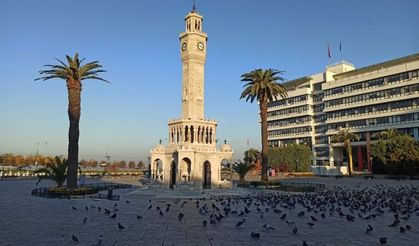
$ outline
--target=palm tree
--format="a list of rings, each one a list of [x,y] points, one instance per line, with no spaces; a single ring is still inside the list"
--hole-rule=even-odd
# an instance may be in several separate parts
[[[236,162],[235,162],[233,166],[233,170],[239,175],[240,181],[242,183],[244,183],[246,174],[256,166],[253,164],[249,164],[244,162],[238,161]]]
[[[41,180],[45,179],[49,179],[55,181],[58,187],[62,187],[67,177],[67,171],[68,167],[67,162],[65,158],[61,158],[58,156],[56,156],[55,159],[49,158],[48,157],[49,163],[46,164],[46,167],[38,169],[34,171],[34,174],[38,174],[43,173],[47,175],[43,176],[38,176],[38,179],[37,186]]]
[[[352,174],[353,168],[352,153],[352,149],[351,142],[354,141],[358,140],[358,136],[355,134],[351,132],[349,128],[344,128],[346,129],[341,128],[338,132],[337,134],[332,136],[332,141],[335,142],[344,143],[345,148],[347,152],[348,156],[349,167],[348,172],[350,174]]]
[[[101,69],[102,66],[96,61],[91,62],[81,65],[85,58],[79,60],[77,52],[74,57],[66,56],[68,65],[58,59],[55,59],[61,64],[55,65],[44,65],[50,69],[38,71],[43,76],[35,80],[43,80],[43,81],[56,78],[62,79],[66,81],[69,102],[68,103],[69,131],[68,137],[69,141],[68,146],[68,172],[67,187],[72,189],[77,187],[77,176],[79,143],[79,125],[81,110],[81,98],[82,80],[93,79],[99,80],[110,83],[109,82],[99,77],[98,74],[106,71]]]
[[[284,79],[280,76],[285,72],[272,69],[257,69],[241,75],[241,81],[247,83],[243,86],[244,89],[241,95],[240,99],[246,98],[246,102],[250,100],[251,104],[256,100],[258,101],[260,110],[261,126],[262,153],[262,165],[261,182],[268,182],[267,169],[268,171],[268,147],[269,149],[268,136],[267,113],[268,103],[278,99],[278,97],[286,98],[287,94],[286,89],[276,81],[284,81]]]

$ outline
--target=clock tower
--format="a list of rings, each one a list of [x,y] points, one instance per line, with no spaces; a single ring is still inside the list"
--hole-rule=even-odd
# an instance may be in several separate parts
[[[182,94],[181,98],[182,104],[181,118],[169,121],[168,145],[164,146],[161,142],[150,152],[151,176],[155,181],[163,182],[173,188],[178,185],[187,186],[191,189],[196,189],[216,187],[231,187],[231,182],[226,181],[222,174],[221,170],[226,170],[226,163],[232,163],[233,150],[226,142],[218,148],[216,135],[217,127],[217,121],[205,118],[204,103],[204,68],[206,60],[207,40],[207,34],[203,32],[203,16],[196,11],[195,7],[185,16],[185,31],[180,34],[180,51],[182,66]]]
[[[203,32],[203,17],[194,9],[185,16],[185,31],[180,34],[180,43],[182,67],[182,118],[185,119],[194,119],[192,120],[204,119],[204,68],[206,57],[207,34]]]

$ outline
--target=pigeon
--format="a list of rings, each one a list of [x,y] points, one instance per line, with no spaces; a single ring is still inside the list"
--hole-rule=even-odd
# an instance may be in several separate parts
[[[303,246],[308,246],[307,242],[304,240],[303,241]]]
[[[315,226],[313,225],[315,224],[311,222],[307,222],[309,223],[305,223],[311,227]]]
[[[138,215],[136,215],[137,220],[141,220],[142,218],[142,216]]]
[[[109,217],[115,219],[117,216],[117,214],[115,213],[111,216]]]
[[[264,224],[263,227],[264,229],[269,230],[274,230],[275,229],[272,225],[266,224]]]
[[[401,233],[405,233],[406,231],[406,229],[404,227],[400,226],[399,230]]]
[[[78,243],[80,242],[78,238],[78,237],[73,234],[72,237],[72,241]]]
[[[283,214],[280,218],[282,220],[284,220],[287,216],[287,214]]]
[[[347,213],[346,218],[348,221],[353,222],[355,219],[355,217],[349,214],[348,215]]]
[[[181,222],[184,216],[184,215],[181,211],[178,216],[179,223],[180,222]]]
[[[298,215],[299,217],[303,217],[305,214],[305,212],[303,211],[299,212]]]
[[[216,220],[212,218],[210,220],[210,224],[216,224]]]
[[[310,216],[311,220],[314,222],[318,220],[316,217],[312,216]]]
[[[118,229],[121,230],[125,229],[125,228],[122,224],[118,223]]]
[[[100,235],[97,243],[97,246],[101,246],[103,241],[103,237],[104,236]]]
[[[85,210],[88,211],[89,207],[88,209],[88,206],[85,206]]]
[[[286,223],[289,225],[293,225],[296,223],[294,221],[290,220],[286,220]]]
[[[235,227],[236,229],[241,227],[244,223],[246,220],[247,219],[242,219],[242,220],[236,223]]]
[[[105,214],[110,214],[112,212],[110,210],[105,208]]]
[[[366,229],[366,233],[371,233],[373,230],[373,228],[369,223]]]
[[[324,218],[326,217],[325,214],[326,213],[321,213],[321,218],[325,219]]]
[[[256,232],[251,232],[251,236],[250,234],[251,238],[258,239],[260,238],[260,233]]]
[[[148,207],[148,209],[151,209],[152,208],[152,204],[151,203]]]
[[[207,226],[208,222],[207,220],[203,220],[202,223],[204,227]]]
[[[99,205],[97,209],[98,209],[98,212],[101,212],[101,207]]]
[[[162,210],[161,209],[159,213],[161,217],[162,216],[164,215],[164,214]]]
[[[131,202],[129,201],[128,199],[126,202],[127,204]]]
[[[72,206],[72,209],[74,210],[78,209],[74,206]]]
[[[86,223],[88,219],[89,218],[85,217],[82,222],[84,223],[82,224],[86,224]]]
[[[296,234],[297,234],[298,230],[297,226],[296,228],[295,226],[292,230],[293,233]]]
[[[379,240],[380,244],[386,244],[387,242],[387,237],[380,237]]]
[[[413,228],[409,225],[407,224],[406,224],[405,228],[409,231]]]

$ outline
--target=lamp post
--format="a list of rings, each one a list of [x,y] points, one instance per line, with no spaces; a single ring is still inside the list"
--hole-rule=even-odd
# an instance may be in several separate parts
[[[4,180],[5,164],[5,155],[3,155],[2,160],[2,175],[1,180]]]
[[[297,156],[296,165],[297,163],[296,168],[296,172],[299,172],[300,162],[300,160]]]

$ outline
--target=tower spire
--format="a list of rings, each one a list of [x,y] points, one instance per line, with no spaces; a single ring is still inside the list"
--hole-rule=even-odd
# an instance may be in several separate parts
[[[195,12],[196,12],[196,2],[197,1],[193,0],[193,6],[192,11]]]

